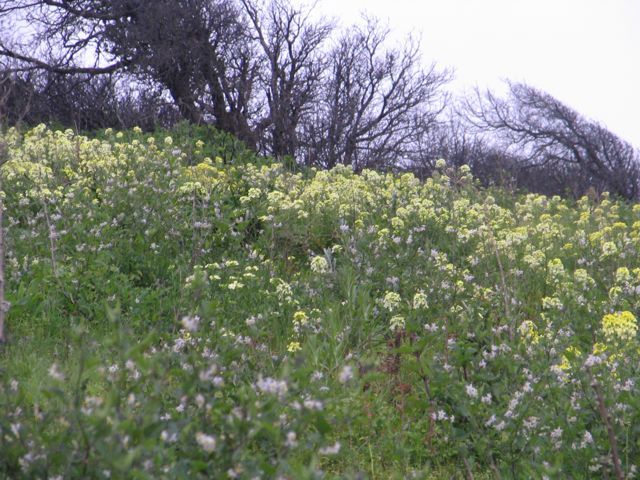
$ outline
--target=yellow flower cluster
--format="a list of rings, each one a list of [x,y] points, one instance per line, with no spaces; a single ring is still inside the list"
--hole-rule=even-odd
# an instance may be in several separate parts
[[[605,315],[602,320],[602,330],[607,342],[615,343],[626,342],[636,339],[638,328],[637,321],[633,313],[626,311]]]

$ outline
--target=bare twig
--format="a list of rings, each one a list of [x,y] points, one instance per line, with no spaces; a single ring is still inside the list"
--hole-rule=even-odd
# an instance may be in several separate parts
[[[48,211],[45,198],[42,201],[45,218],[47,224],[49,241],[50,245],[50,250],[52,269],[54,275],[57,279],[57,264],[55,256],[56,250],[56,245],[55,241],[57,237],[57,233],[55,229],[55,225],[52,224]]]
[[[467,458],[464,458],[463,460],[465,467],[465,476],[467,480],[474,480],[473,470],[472,472],[471,466]]]
[[[515,332],[515,327],[511,323],[512,318],[511,316],[509,291],[508,291],[505,272],[502,263],[496,240],[491,229],[488,225],[484,225],[487,227],[488,236],[499,267],[500,278],[506,318],[510,322],[509,329],[509,334],[510,340],[513,340]],[[487,209],[485,205],[484,214],[485,212],[485,218],[489,218]]]
[[[601,387],[589,370],[589,374],[592,381],[591,385],[594,390],[595,391],[598,403],[598,409],[600,416],[606,427],[608,435],[615,474],[617,480],[623,480],[624,478],[617,446],[616,436],[612,426],[611,417],[605,403]]]

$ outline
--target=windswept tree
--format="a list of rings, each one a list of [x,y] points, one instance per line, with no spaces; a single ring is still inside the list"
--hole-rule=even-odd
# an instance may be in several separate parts
[[[545,171],[544,180],[564,188],[574,195],[583,195],[590,187],[600,191],[607,190],[626,199],[638,199],[640,192],[640,153],[634,147],[599,124],[589,120],[550,95],[525,84],[509,83],[509,94],[507,98],[501,98],[488,91],[483,94],[477,92],[476,100],[467,102],[467,118],[480,131],[494,135],[505,152],[513,154],[521,159],[519,176],[540,179],[538,171]]]
[[[75,74],[98,75],[128,73],[157,83],[167,90],[185,119],[197,123],[210,119],[216,126],[255,146],[257,142],[249,123],[253,83],[258,72],[241,11],[235,2],[224,0],[158,0],[151,2],[144,0],[0,0],[0,20],[6,25],[0,43],[0,56],[19,62],[23,70],[38,70],[65,75]],[[6,28],[7,23],[13,26],[12,31]]]
[[[389,29],[369,18],[365,25],[351,27],[339,38],[328,56],[326,73],[313,115],[309,116],[303,126],[304,146],[302,158],[306,163],[330,168],[337,164],[351,165],[357,170],[368,167],[385,168],[406,157],[413,147],[412,143],[419,134],[435,126],[437,117],[444,107],[445,97],[441,88],[450,78],[449,72],[436,70],[435,65],[423,67],[419,53],[419,43],[410,38],[399,48],[389,47]]]

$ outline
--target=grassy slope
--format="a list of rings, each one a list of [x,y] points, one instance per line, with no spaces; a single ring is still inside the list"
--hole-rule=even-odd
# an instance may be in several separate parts
[[[10,252],[8,262],[11,343],[0,355],[5,394],[12,391],[10,380],[19,380],[19,392],[6,395],[3,449],[7,453],[0,473],[18,475],[115,476],[186,478],[236,469],[241,478],[260,471],[267,477],[312,478],[320,468],[334,477],[437,478],[501,471],[503,476],[592,475],[595,468],[614,471],[606,425],[598,415],[594,378],[601,384],[606,405],[614,411],[622,468],[631,471],[638,448],[633,391],[620,387],[636,379],[638,349],[633,322],[606,331],[600,321],[607,312],[638,312],[638,209],[604,199],[574,203],[531,195],[514,197],[477,188],[467,172],[444,168],[424,185],[409,175],[354,174],[348,170],[294,172],[252,156],[225,136],[207,144],[205,132],[185,129],[170,139],[158,134],[152,141],[135,132],[109,133],[95,140],[40,128],[21,136],[10,132],[13,160],[4,169]],[[273,401],[256,386],[266,377],[288,382],[286,396]],[[35,406],[53,411],[49,420],[64,418],[63,428],[39,426],[37,414],[15,413],[17,406],[30,413]],[[217,448],[211,456],[195,438],[202,427],[216,434]],[[213,358],[224,385],[218,389],[202,379]],[[78,411],[97,396],[105,408],[80,421]],[[82,439],[87,444],[54,453],[53,442]],[[591,371],[581,367],[592,350],[603,357]],[[290,407],[310,399],[321,401],[324,410]],[[200,317],[198,331],[186,331],[180,319]],[[242,427],[230,420],[235,407],[247,412]],[[178,432],[177,444],[160,441],[161,432]],[[337,456],[322,451],[337,442],[342,446]],[[557,449],[551,431],[562,429],[561,445]],[[596,440],[577,449],[587,432]],[[204,413],[198,395],[213,405]],[[287,434],[296,431],[295,448]],[[20,435],[9,431],[20,423]],[[134,394],[133,405],[121,407]]]

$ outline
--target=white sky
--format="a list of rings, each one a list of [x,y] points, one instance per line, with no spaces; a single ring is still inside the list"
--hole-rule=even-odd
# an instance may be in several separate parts
[[[359,21],[361,12],[366,12],[388,22],[393,32],[400,34],[412,32],[422,37],[422,55],[426,64],[435,61],[440,67],[449,67],[455,70],[454,88],[463,90],[474,86],[500,88],[500,79],[523,81],[547,92],[586,116],[601,123],[620,136],[640,148],[640,0],[352,0],[317,0],[316,13],[337,18],[343,26]]]

